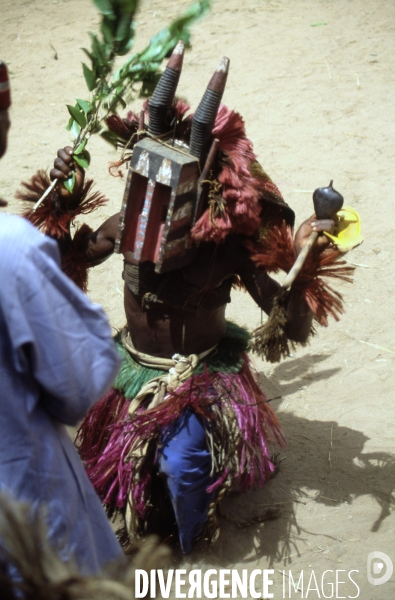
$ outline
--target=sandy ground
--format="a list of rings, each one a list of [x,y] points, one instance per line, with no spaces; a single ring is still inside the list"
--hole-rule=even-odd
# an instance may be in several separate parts
[[[225,521],[216,547],[194,553],[180,564],[205,569],[273,569],[273,598],[289,597],[287,576],[304,572],[304,590],[293,592],[291,598],[348,597],[379,600],[395,597],[394,574],[387,584],[371,586],[366,577],[368,553],[381,550],[395,561],[395,516],[394,512],[395,458],[393,451],[394,423],[395,351],[393,320],[394,302],[394,267],[391,258],[394,251],[394,88],[393,51],[395,2],[380,0],[276,0],[215,0],[211,14],[194,27],[193,50],[187,54],[179,91],[195,107],[221,56],[230,56],[231,68],[224,102],[242,113],[261,162],[278,185],[301,221],[312,213],[311,191],[332,179],[349,204],[361,213],[365,242],[348,256],[349,261],[358,265],[353,285],[343,285],[346,312],[341,321],[321,330],[311,344],[280,364],[269,365],[255,359],[260,382],[270,398],[281,396],[274,403],[289,443],[281,454],[281,472],[265,488],[245,495],[235,494],[228,498],[223,509],[230,517],[249,518],[276,504],[282,509],[277,520],[240,529]],[[83,58],[80,48],[89,44],[87,31],[97,29],[98,15],[89,0],[1,0],[0,57],[9,63],[13,90],[12,125],[8,155],[1,161],[0,182],[1,195],[9,198],[11,213],[22,209],[12,197],[21,180],[28,178],[38,167],[49,167],[58,148],[68,143],[66,103],[88,96],[80,64]],[[90,297],[104,305],[114,326],[123,325],[121,259],[115,256],[91,273]],[[90,172],[100,189],[110,197],[110,203],[89,220],[95,226],[119,209],[124,183],[109,176],[106,167],[114,153],[100,138],[89,142],[93,160]],[[187,3],[181,0],[145,0],[138,18],[138,48]],[[260,311],[246,295],[235,293],[227,315],[252,329],[260,322]],[[346,581],[331,593],[329,584],[321,588],[321,577],[326,569],[325,581]],[[305,593],[313,569],[319,588]],[[351,569],[359,589],[347,577]],[[283,594],[282,571],[287,585]]]

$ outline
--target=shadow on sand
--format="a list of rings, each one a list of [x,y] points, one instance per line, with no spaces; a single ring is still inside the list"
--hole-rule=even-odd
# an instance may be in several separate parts
[[[281,410],[281,402],[276,402],[274,406],[287,438],[287,446],[279,455],[280,464],[277,475],[261,489],[246,493],[231,493],[222,503],[222,512],[232,521],[257,519],[269,508],[278,508],[280,513],[277,519],[240,528],[225,519],[220,519],[221,535],[213,548],[199,547],[187,558],[193,563],[202,561],[206,564],[224,567],[265,557],[270,565],[278,561],[288,564],[292,563],[292,556],[299,556],[306,535],[323,535],[318,531],[303,530],[298,524],[296,516],[296,506],[300,503],[314,502],[332,507],[339,506],[344,503],[352,504],[358,497],[368,495],[375,499],[382,511],[370,527],[370,531],[378,531],[395,502],[391,492],[395,478],[395,455],[383,452],[364,453],[364,447],[369,438],[361,432],[348,427],[341,426],[336,422],[311,420]],[[337,373],[336,369],[317,371],[311,377],[309,373],[312,365],[316,366],[326,359],[325,355],[309,355],[275,367],[270,381],[260,372],[258,380],[270,399],[280,392],[285,406],[287,395],[295,392],[315,379],[328,379]]]

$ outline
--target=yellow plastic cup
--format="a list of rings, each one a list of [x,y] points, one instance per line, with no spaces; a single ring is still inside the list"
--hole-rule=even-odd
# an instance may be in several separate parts
[[[361,231],[361,220],[357,211],[351,207],[344,207],[337,213],[338,219],[338,223],[336,226],[334,234],[330,234],[326,232],[323,233],[336,245],[340,252],[345,253],[351,250],[363,242],[363,238]]]

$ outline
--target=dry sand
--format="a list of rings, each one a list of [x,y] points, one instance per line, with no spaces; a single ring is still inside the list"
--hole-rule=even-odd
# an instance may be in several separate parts
[[[291,597],[306,597],[307,582],[313,569],[319,583],[325,570],[339,571],[339,581],[346,581],[349,570],[359,570],[353,576],[364,600],[393,599],[395,575],[385,585],[373,586],[366,581],[366,563],[369,552],[383,551],[395,561],[394,486],[395,482],[394,427],[395,348],[394,335],[394,171],[394,2],[379,0],[288,0],[215,0],[212,12],[194,27],[193,50],[187,54],[179,91],[195,107],[221,56],[230,56],[231,66],[224,102],[242,113],[261,162],[277,184],[301,221],[312,213],[311,191],[333,179],[336,187],[361,214],[365,241],[346,258],[358,266],[353,285],[343,285],[346,312],[340,322],[321,329],[310,345],[280,364],[270,366],[255,358],[260,380],[269,397],[282,397],[274,403],[289,443],[281,454],[281,472],[263,490],[229,496],[223,509],[229,516],[249,518],[278,503],[282,513],[277,520],[240,529],[224,520],[221,535],[215,547],[194,553],[180,562],[183,567],[274,570],[273,598],[282,598],[282,569],[305,573],[304,595],[294,591]],[[98,16],[90,0],[1,0],[1,26],[0,57],[9,63],[13,90],[12,125],[8,154],[1,162],[0,193],[11,201],[8,211],[19,212],[21,207],[12,197],[19,184],[37,169],[49,167],[58,148],[68,143],[66,104],[87,96],[80,63],[84,59],[80,48],[89,44],[87,32],[97,28]],[[123,325],[121,259],[115,256],[91,273],[90,298],[103,304],[114,326]],[[124,183],[107,175],[107,162],[115,156],[102,139],[90,141],[93,162],[89,172],[111,202],[88,220],[94,227],[119,209]],[[189,3],[181,0],[146,0],[138,17],[138,47]],[[227,316],[252,329],[260,322],[260,311],[246,295],[235,293]],[[348,579],[348,584],[339,584],[336,597],[356,597],[357,589]],[[310,592],[307,598],[331,597],[329,587]],[[327,581],[335,580],[335,573],[326,574]]]

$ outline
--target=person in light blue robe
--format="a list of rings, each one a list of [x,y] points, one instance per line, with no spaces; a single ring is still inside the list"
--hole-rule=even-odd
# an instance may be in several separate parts
[[[46,511],[50,540],[65,561],[74,557],[82,573],[98,572],[103,564],[122,556],[122,551],[108,521],[99,499],[85,473],[84,468],[64,425],[75,426],[99,397],[109,389],[120,364],[107,319],[102,309],[93,303],[60,271],[58,245],[21,218],[0,213],[0,491],[9,493],[18,499],[28,501],[35,506],[40,505]]]
[[[7,214],[0,214],[0,491],[20,501],[25,501],[45,514],[50,542],[63,561],[75,561],[82,574],[98,573],[104,564],[117,559],[126,560],[65,426],[75,426],[99,397],[109,389],[119,369],[120,361],[105,312],[98,305],[94,305],[61,271],[59,250],[56,242],[38,232],[34,227],[22,218]],[[10,98],[6,66],[0,60],[0,158],[6,150],[8,129],[10,125],[8,113]],[[7,203],[0,200],[0,207]]]

